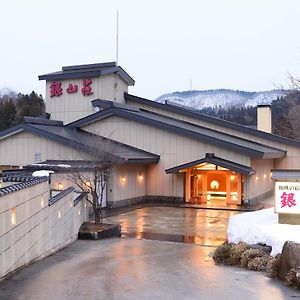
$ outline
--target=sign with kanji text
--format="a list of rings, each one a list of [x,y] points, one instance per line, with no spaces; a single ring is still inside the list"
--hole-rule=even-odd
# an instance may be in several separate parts
[[[50,97],[58,97],[64,94],[64,90],[69,94],[77,93],[79,89],[77,84],[70,83],[66,83],[68,84],[64,88],[61,81],[52,81],[50,84]],[[90,79],[82,79],[82,83],[81,92],[83,96],[88,96],[93,94],[92,87],[92,80]]]
[[[278,213],[288,213],[295,214],[300,213],[300,182],[276,182],[275,185],[275,212]]]

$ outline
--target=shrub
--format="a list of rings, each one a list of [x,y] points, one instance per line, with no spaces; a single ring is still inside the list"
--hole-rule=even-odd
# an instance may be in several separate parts
[[[300,289],[300,272],[299,268],[292,268],[287,274],[284,282],[287,286],[296,288]]]
[[[267,269],[267,265],[270,260],[271,260],[271,256],[265,255],[263,256],[258,256],[253,258],[248,261],[248,269],[255,271],[264,271],[264,273]]]
[[[229,251],[229,256],[228,263],[231,265],[239,266],[240,264],[241,257],[243,253],[247,250],[247,244],[243,242],[239,242],[239,243],[232,246]]]
[[[225,243],[217,247],[216,251],[214,252],[213,259],[214,260],[216,264],[228,264],[228,262],[230,255],[230,249],[232,248],[233,244],[227,243]]]
[[[243,253],[241,257],[240,264],[241,266],[247,268],[248,266],[248,262],[254,258],[257,257],[261,257],[267,255],[264,252],[258,249],[248,249]]]
[[[271,257],[266,267],[267,275],[268,277],[275,278],[278,276],[279,265],[280,259],[280,254],[277,254],[275,258]]]

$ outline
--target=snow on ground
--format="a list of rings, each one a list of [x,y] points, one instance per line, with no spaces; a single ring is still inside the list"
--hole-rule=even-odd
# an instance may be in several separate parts
[[[53,171],[49,170],[41,170],[37,171],[34,171],[32,174],[32,176],[37,177],[49,176],[50,173],[54,173]]]
[[[276,215],[273,208],[245,213],[233,216],[229,219],[228,230],[228,242],[237,243],[241,241],[251,244],[262,243],[272,246],[272,250],[271,255],[274,256],[281,252],[285,241],[292,241],[300,243],[300,225],[278,224],[278,215]]]

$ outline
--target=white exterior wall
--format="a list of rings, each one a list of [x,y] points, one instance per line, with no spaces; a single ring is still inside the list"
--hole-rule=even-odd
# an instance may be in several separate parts
[[[215,153],[215,155],[250,167],[250,157],[216,146],[155,128],[132,121],[113,116],[104,120],[87,125],[83,129],[90,132],[102,135],[120,142],[128,144],[143,150],[160,155],[160,159],[159,163],[148,166],[147,173],[147,195],[161,196],[182,197],[184,193],[183,188],[183,176],[179,175],[166,175],[164,170],[172,167],[205,157],[206,153]]]
[[[89,159],[89,156],[83,153],[71,148],[45,138],[26,132],[21,132],[0,140],[0,165],[14,165],[21,166],[38,162],[34,160],[35,158],[35,153],[41,153],[41,161],[48,159],[55,160],[73,160],[80,159],[82,160]]]
[[[70,193],[51,206],[48,206],[49,192],[49,185],[47,181],[43,183],[0,197],[0,279],[9,273],[33,261],[41,259],[65,247],[77,239],[77,236],[80,225],[86,220],[86,210],[82,200],[77,206],[73,207],[73,193]],[[11,209],[16,207],[16,225],[11,224]],[[59,210],[61,215],[59,216]]]
[[[56,97],[50,97],[50,86],[53,81],[46,81],[46,112],[51,114],[51,119],[63,121],[66,124],[91,114],[96,113],[91,103],[91,101],[98,98],[108,100],[124,103],[124,92],[128,92],[128,86],[124,80],[114,74],[110,74],[94,78],[90,78],[92,82],[91,86],[93,94],[84,97],[81,91],[82,85],[82,79],[75,79],[55,80],[62,83],[63,95]],[[70,83],[78,85],[78,92],[69,94],[66,90]]]

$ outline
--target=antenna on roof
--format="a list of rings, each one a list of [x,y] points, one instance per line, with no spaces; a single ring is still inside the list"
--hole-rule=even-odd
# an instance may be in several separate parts
[[[116,65],[118,65],[118,46],[119,40],[118,42],[119,38],[118,36],[119,26],[119,11],[117,10],[116,26]]]
[[[118,66],[118,54],[119,48],[118,50],[119,46],[119,12],[117,9],[116,22],[116,66]],[[118,102],[118,73],[117,71],[115,75],[116,77],[115,87],[116,91],[116,96],[114,97],[117,102]]]

